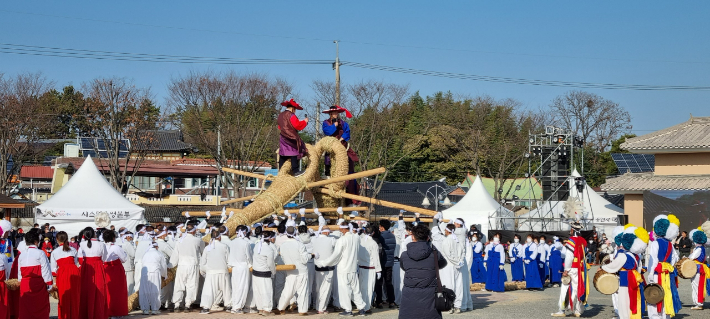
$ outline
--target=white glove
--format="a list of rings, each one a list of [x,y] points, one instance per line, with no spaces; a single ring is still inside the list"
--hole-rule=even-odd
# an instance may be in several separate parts
[[[186,210],[185,215],[186,218],[190,218],[191,217],[188,211],[187,212]]]
[[[516,258],[510,258],[510,262],[512,263],[515,262]]]
[[[303,217],[305,216],[305,210],[306,210],[305,208],[301,208],[299,211],[300,216]]]
[[[439,212],[432,218],[437,219],[441,221],[443,218],[443,214],[440,212]]]
[[[272,214],[271,217],[275,220],[277,220],[278,216],[276,214]]]
[[[486,262],[483,263],[485,268],[486,266],[487,268],[487,263]]]
[[[206,211],[206,213],[205,214],[207,219],[209,219],[211,216],[210,211]]]
[[[320,256],[318,252],[317,251],[314,255],[314,257],[315,259],[319,259]]]
[[[420,217],[420,213],[415,213],[416,218],[419,218]]]
[[[545,267],[544,266],[543,264],[539,264],[539,268],[541,269]]]
[[[342,207],[338,207],[337,210],[338,215],[343,215],[344,212],[343,211]]]
[[[381,272],[377,272],[376,274],[376,278],[377,280],[381,279]]]
[[[525,264],[529,264],[530,261],[529,260],[525,260],[524,262]]]
[[[503,264],[502,266],[501,264],[499,267],[500,270],[503,270],[504,268]]]
[[[234,211],[230,211],[229,216],[228,214],[228,219],[232,217],[234,213]]]
[[[290,217],[290,214],[288,210],[284,210],[283,213],[285,216]]]
[[[318,216],[322,216],[322,215],[319,210],[318,208],[314,208],[314,213]]]

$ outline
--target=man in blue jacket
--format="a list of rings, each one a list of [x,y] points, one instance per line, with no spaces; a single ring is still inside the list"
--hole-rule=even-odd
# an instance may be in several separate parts
[[[378,309],[383,309],[383,285],[386,292],[387,303],[389,304],[389,308],[396,308],[394,289],[392,275],[395,258],[396,238],[389,230],[391,223],[389,220],[384,219],[379,221],[380,236],[377,238],[379,246],[381,247],[380,254],[380,261],[382,270],[382,274],[380,278],[376,280],[375,287],[375,304]]]

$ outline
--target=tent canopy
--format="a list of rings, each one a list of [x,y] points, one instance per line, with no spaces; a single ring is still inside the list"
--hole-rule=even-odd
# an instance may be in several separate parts
[[[67,183],[57,193],[44,203],[36,208],[36,222],[40,224],[47,223],[55,226],[58,231],[65,231],[70,236],[78,235],[81,230],[86,227],[95,227],[94,218],[99,212],[105,212],[111,217],[111,224],[117,228],[124,227],[134,230],[136,225],[146,222],[143,208],[132,203],[111,186],[106,179],[99,171],[91,158],[87,157],[81,166]]]
[[[590,186],[585,183],[583,192],[580,194],[576,187],[571,187],[569,196],[573,198],[579,198],[583,203],[583,217],[590,220],[590,226],[596,226],[598,231],[602,233],[606,233],[608,238],[610,237],[614,227],[618,225],[619,215],[623,215],[623,209],[611,203],[595,192]],[[547,222],[545,231],[562,231],[569,230],[569,224],[560,220],[563,216],[565,203],[560,201],[546,201],[537,208],[519,217],[524,218],[537,218],[541,217],[558,218],[553,222]],[[521,219],[519,223],[519,230],[528,231],[542,231],[543,222],[538,219]],[[574,177],[582,177],[575,169],[567,182],[568,185],[574,185]]]
[[[514,230],[514,213],[501,205],[488,193],[479,176],[476,176],[475,180],[466,194],[457,204],[450,208],[443,211],[444,218],[449,219],[462,218],[466,224],[466,228],[471,225],[480,225],[479,230],[486,236],[489,229],[499,229]],[[512,219],[500,219],[507,217]]]

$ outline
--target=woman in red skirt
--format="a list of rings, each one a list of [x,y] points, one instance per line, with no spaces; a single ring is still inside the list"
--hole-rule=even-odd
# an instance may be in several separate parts
[[[29,231],[25,237],[25,241],[27,244],[27,250],[21,254],[17,261],[19,269],[18,279],[20,282],[20,306],[19,319],[45,319],[49,317],[50,309],[48,291],[52,288],[53,280],[49,262],[45,253],[36,246],[39,242],[39,232]]]
[[[82,231],[80,247],[78,255],[81,266],[81,284],[80,293],[81,299],[80,306],[79,319],[108,319],[106,278],[103,261],[107,254],[105,244],[95,239],[95,232],[91,227],[87,227]]]
[[[78,264],[78,251],[69,245],[67,232],[61,231],[55,236],[59,247],[52,252],[50,261],[53,274],[56,278],[56,284],[58,292],[59,301],[58,308],[58,319],[71,319],[79,317],[81,279]]]
[[[0,220],[0,319],[9,319],[9,304],[8,302],[9,290],[6,285],[5,282],[9,277],[14,255],[13,252],[13,243],[8,239],[12,226],[8,220]]]
[[[128,294],[126,274],[122,263],[127,260],[127,254],[122,247],[115,245],[115,232],[108,230],[102,234],[103,239],[107,246],[107,255],[104,261],[107,284],[107,288],[108,316],[113,317],[120,317],[128,315],[128,305],[127,298]]]

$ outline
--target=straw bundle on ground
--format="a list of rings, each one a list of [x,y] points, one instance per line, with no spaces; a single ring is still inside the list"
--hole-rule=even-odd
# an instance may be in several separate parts
[[[504,285],[505,291],[513,291],[523,289],[525,289],[525,282],[522,282],[522,288],[520,287],[520,283],[512,282],[505,282]],[[485,283],[474,283],[470,285],[470,290],[473,291],[483,291],[485,288]]]
[[[135,309],[139,307],[139,292],[137,289],[134,293],[129,296],[128,297],[128,303],[129,311]],[[169,283],[174,281],[176,275],[177,267],[172,267],[174,268],[169,268],[167,271],[167,278],[162,280],[161,287],[162,288],[168,285]]]
[[[9,279],[5,281],[5,282],[7,289],[14,291],[19,289],[20,287],[20,281],[19,281],[16,279]]]

